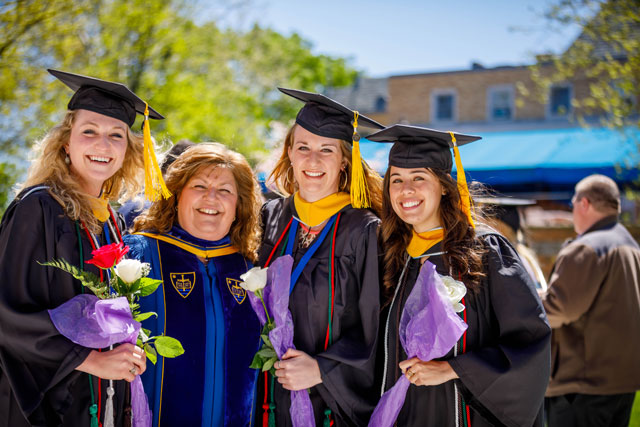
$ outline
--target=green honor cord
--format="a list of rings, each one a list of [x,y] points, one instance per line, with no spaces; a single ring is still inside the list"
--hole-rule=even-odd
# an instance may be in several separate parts
[[[95,397],[93,387],[93,376],[90,374],[88,374],[89,382],[89,386],[91,398],[91,404],[89,408],[90,417],[91,421],[90,427],[99,427],[97,416],[97,405],[95,401]],[[76,219],[75,224],[79,249],[80,263],[80,269],[84,271],[83,247],[79,225]],[[84,285],[81,288],[82,293],[84,294]]]

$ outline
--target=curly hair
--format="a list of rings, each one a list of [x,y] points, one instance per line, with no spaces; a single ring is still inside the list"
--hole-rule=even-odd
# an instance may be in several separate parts
[[[276,164],[268,179],[276,184],[278,190],[286,196],[294,194],[297,188],[290,159],[289,160],[288,151],[293,145],[294,132],[298,125],[294,124],[289,130],[284,141],[283,148],[280,158]],[[369,192],[372,210],[378,215],[382,209],[382,179],[377,172],[370,168],[366,162],[362,160],[365,178]],[[343,160],[347,166],[345,168],[346,176],[345,180],[340,179],[339,187],[338,191],[350,193],[351,181],[351,144],[341,139],[340,144]]]
[[[238,195],[235,219],[231,226],[230,235],[231,242],[243,256],[253,262],[257,261],[257,251],[261,240],[260,211],[262,203],[262,197],[260,187],[250,166],[243,156],[219,143],[206,142],[196,144],[182,153],[168,169],[165,179],[167,187],[172,193],[171,197],[153,203],[147,212],[136,218],[133,228],[133,232],[142,231],[155,231],[161,233],[167,233],[177,221],[177,208],[181,193],[188,181],[200,171],[211,166],[227,168],[232,172],[238,189]]]
[[[445,193],[441,198],[439,213],[444,232],[443,247],[445,263],[455,275],[459,275],[469,290],[477,290],[484,275],[482,259],[485,251],[466,215],[460,208],[460,194],[456,183],[448,173],[436,170],[428,169],[439,181]],[[390,185],[390,174],[389,169],[384,178],[383,205],[381,217],[382,223],[380,236],[382,240],[381,244],[385,247],[384,257],[383,294],[387,304],[390,300],[400,275],[406,259],[406,249],[412,237],[412,227],[401,219],[392,208],[389,189]]]
[[[18,186],[18,192],[24,188],[36,185],[45,185],[49,187],[49,192],[63,207],[67,216],[73,220],[79,220],[85,223],[90,230],[96,233],[100,232],[100,224],[92,212],[90,201],[93,198],[82,189],[76,177],[65,162],[66,153],[64,148],[69,142],[77,111],[68,111],[60,124],[54,127],[39,141],[33,146],[36,157],[33,161],[26,180],[23,184]],[[110,201],[124,200],[132,197],[141,191],[142,187],[144,168],[142,135],[134,133],[127,126],[127,150],[122,166],[117,172],[103,183],[103,197]]]

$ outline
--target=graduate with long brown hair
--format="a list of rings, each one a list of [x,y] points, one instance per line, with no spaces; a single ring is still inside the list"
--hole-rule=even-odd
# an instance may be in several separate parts
[[[385,247],[384,262],[384,308],[381,321],[384,359],[382,366],[382,393],[392,387],[402,374],[411,382],[405,401],[397,419],[397,426],[542,426],[542,404],[549,367],[549,350],[550,328],[532,282],[513,247],[500,235],[476,223],[472,215],[468,188],[456,148],[458,182],[451,178],[452,162],[450,143],[464,144],[481,138],[404,125],[395,125],[367,137],[373,141],[394,143],[389,156],[389,167],[384,179],[382,222],[382,240]],[[422,267],[427,260],[434,265],[444,282],[461,281],[466,292],[460,303],[464,308],[459,314],[468,326],[462,337],[446,356],[438,360],[408,359],[399,341],[400,321],[404,306],[415,284]]]

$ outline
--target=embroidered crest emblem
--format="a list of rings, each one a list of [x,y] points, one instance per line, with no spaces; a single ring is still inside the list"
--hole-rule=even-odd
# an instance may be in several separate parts
[[[246,291],[240,285],[241,281],[236,279],[226,278],[226,282],[229,290],[232,295],[238,304],[242,304],[246,297]]]
[[[193,289],[195,285],[195,272],[189,272],[185,273],[170,273],[170,277],[172,285],[176,290],[183,298],[187,298]]]

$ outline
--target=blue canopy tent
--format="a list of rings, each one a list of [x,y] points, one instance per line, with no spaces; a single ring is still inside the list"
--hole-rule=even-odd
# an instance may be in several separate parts
[[[592,129],[584,128],[553,129],[478,133],[484,139],[459,148],[467,178],[484,184],[503,194],[528,197],[565,200],[570,198],[576,183],[584,177],[594,173],[604,174],[616,180],[621,187],[637,184],[639,176],[640,153],[640,128],[628,128],[623,131],[603,128]],[[391,144],[382,144],[363,139],[360,143],[362,156],[371,166],[382,174],[386,171],[388,155]]]

